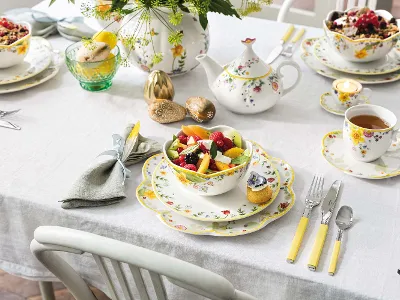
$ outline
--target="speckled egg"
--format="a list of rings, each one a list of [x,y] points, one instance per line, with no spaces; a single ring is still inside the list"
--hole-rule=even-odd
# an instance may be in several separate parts
[[[186,109],[189,115],[196,121],[200,123],[206,122],[212,120],[216,114],[216,110],[214,104],[209,100],[203,97],[191,97],[187,99],[186,104]]]

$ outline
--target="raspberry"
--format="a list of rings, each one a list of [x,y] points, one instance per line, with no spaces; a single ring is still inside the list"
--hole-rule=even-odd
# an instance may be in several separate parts
[[[180,165],[180,167],[185,167],[186,163],[185,162],[181,162]]]
[[[174,161],[173,159],[173,163],[177,165],[180,165],[180,160],[179,159],[175,159]]]
[[[197,171],[197,167],[193,164],[187,164],[183,167],[186,169],[194,171]]]
[[[222,148],[224,145],[224,141],[222,140],[217,140],[216,143],[218,147]]]
[[[210,162],[209,169],[214,171],[218,171],[218,169],[215,163],[215,161],[212,165]]]
[[[223,140],[224,136],[222,132],[217,132],[219,131],[215,132],[214,132],[210,134],[209,139],[214,141],[215,142],[220,141],[218,140]]]
[[[180,142],[181,143],[186,145],[187,143],[188,137],[184,135],[180,135],[179,137],[178,135],[178,138]]]
[[[184,150],[182,147],[178,147],[180,148],[177,148],[177,152],[180,153]]]
[[[187,154],[185,158],[185,162],[188,164],[196,165],[199,159],[198,155],[196,153],[192,152],[192,153]]]
[[[205,153],[209,153],[209,150],[203,145],[205,144],[200,143],[199,147],[202,152]]]
[[[232,140],[228,139],[230,138],[225,138],[223,139],[224,145],[224,149],[225,151],[231,149],[234,146]],[[225,149],[226,147],[226,150]]]
[[[180,163],[181,162],[185,162],[185,155],[181,155],[179,158]]]

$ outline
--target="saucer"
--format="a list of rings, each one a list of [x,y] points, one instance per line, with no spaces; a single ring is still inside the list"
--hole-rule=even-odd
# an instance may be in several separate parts
[[[393,73],[380,75],[357,75],[344,73],[330,68],[324,65],[314,56],[313,52],[313,48],[315,44],[320,38],[310,38],[306,39],[302,42],[302,46],[304,53],[300,55],[302,59],[306,65],[317,73],[325,77],[333,79],[350,78],[358,81],[363,84],[379,84],[397,81],[400,80],[400,70]],[[400,52],[398,48],[398,52]]]
[[[341,116],[344,116],[345,112],[348,108],[340,105],[337,102],[332,96],[330,92],[329,92],[322,94],[320,98],[320,104],[323,109],[330,113]],[[370,101],[364,96],[362,95],[360,96],[364,104],[370,104]]]
[[[350,62],[344,59],[337,54],[333,52],[330,46],[326,37],[322,37],[317,41],[315,43],[314,50],[314,54],[319,61],[326,66],[333,69],[347,73],[353,74],[364,75],[377,75],[391,73],[400,70],[400,58],[396,52],[400,45],[398,43],[386,56],[386,57],[378,60],[366,63],[360,63]]]
[[[332,165],[345,173],[356,177],[368,179],[382,179],[400,175],[400,139],[398,139],[396,143],[393,143],[387,152],[380,158],[372,162],[361,162],[353,159],[351,155],[347,154],[344,145],[342,130],[327,132],[322,141],[322,154],[327,161]]]
[[[294,206],[295,200],[295,195],[292,189],[294,178],[294,172],[290,165],[278,158],[273,158],[269,157],[270,161],[280,174],[282,185],[279,193],[273,204],[261,212],[245,219],[229,222],[224,222],[200,221],[187,218],[170,210],[166,210],[166,208],[156,197],[152,188],[151,179],[152,174],[157,166],[164,157],[161,153],[150,158],[145,162],[142,172],[144,181],[137,188],[136,193],[138,201],[145,207],[156,212],[159,219],[162,223],[172,229],[189,234],[199,235],[222,236],[236,236],[248,234],[260,230],[273,221],[282,217]],[[253,144],[254,149],[260,149],[260,151],[264,151],[258,144]]]
[[[279,173],[272,165],[264,151],[260,149],[253,150],[253,155],[249,165],[248,174],[254,171],[264,176],[268,180],[267,184],[272,190],[272,197],[268,202],[261,204],[253,204],[247,200],[247,183],[248,175],[243,177],[235,188],[223,194],[211,196],[201,196],[184,189],[170,169],[166,160],[162,160],[156,168],[152,177],[153,190],[157,198],[170,210],[189,218],[201,221],[212,221],[216,222],[227,221],[232,221],[246,218],[260,212],[269,206],[278,195],[280,188],[280,178]],[[209,184],[218,184],[218,182],[210,181]]]
[[[43,38],[39,37],[31,37],[30,47],[28,53],[23,62],[10,68],[0,69],[0,85],[8,84],[24,80],[32,77],[47,69],[52,61],[51,46],[49,42]]]

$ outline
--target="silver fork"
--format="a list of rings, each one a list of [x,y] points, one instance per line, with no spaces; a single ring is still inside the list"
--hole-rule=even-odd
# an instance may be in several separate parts
[[[306,231],[310,215],[314,207],[320,204],[323,197],[323,192],[324,180],[323,176],[318,175],[314,175],[312,182],[305,200],[306,206],[304,210],[303,214],[299,223],[287,258],[287,262],[292,263],[294,262],[296,258],[304,236],[305,231]]]
[[[282,55],[289,58],[292,57],[292,56],[294,52],[294,47],[296,43],[300,40],[303,35],[306,29],[302,28],[291,41],[287,48],[282,52]]]
[[[12,115],[20,111],[20,109],[16,110],[10,111],[1,111],[0,109],[0,118],[7,116]]]

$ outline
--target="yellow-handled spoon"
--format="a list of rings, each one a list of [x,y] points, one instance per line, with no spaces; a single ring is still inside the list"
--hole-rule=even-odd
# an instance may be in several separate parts
[[[338,226],[339,230],[336,239],[328,271],[329,275],[333,276],[335,274],[338,258],[340,251],[342,237],[344,230],[345,230],[351,227],[353,222],[353,211],[351,207],[347,206],[342,206],[339,210],[336,217],[336,225]]]

